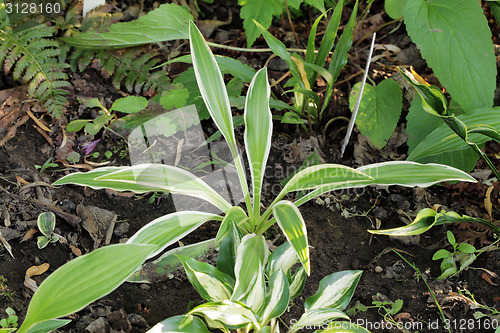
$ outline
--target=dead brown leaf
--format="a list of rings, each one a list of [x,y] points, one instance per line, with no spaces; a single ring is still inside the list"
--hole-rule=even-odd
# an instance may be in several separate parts
[[[36,292],[38,288],[37,282],[30,278],[34,276],[40,275],[47,271],[50,266],[47,262],[38,266],[33,266],[29,268],[26,272],[24,283],[25,286],[34,292]]]
[[[491,220],[492,218],[493,220],[492,213],[492,209],[491,194],[494,188],[494,186],[491,186],[487,189],[484,200],[484,205],[487,212]]]
[[[75,254],[77,256],[81,256],[82,254],[81,250],[75,246],[71,245],[70,246],[70,247],[74,255]]]
[[[32,239],[33,235],[39,231],[33,228],[30,228],[23,237],[20,242],[21,243]]]

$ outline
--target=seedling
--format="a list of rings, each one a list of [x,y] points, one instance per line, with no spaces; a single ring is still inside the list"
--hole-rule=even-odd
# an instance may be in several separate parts
[[[441,270],[442,274],[436,280],[442,280],[457,274],[467,267],[476,259],[476,254],[475,256],[476,249],[474,246],[467,243],[457,244],[455,237],[451,231],[447,231],[447,237],[449,242],[453,247],[453,253],[445,249],[440,249],[433,255],[432,259],[435,260],[443,259],[441,266]]]
[[[100,108],[99,115],[94,119],[78,119],[71,122],[65,127],[68,132],[76,132],[83,128],[86,134],[95,135],[103,128],[111,124],[114,115],[111,111],[117,111],[130,114],[139,112],[145,109],[148,103],[145,97],[129,96],[128,97],[117,99],[109,109],[105,108],[101,103],[98,98],[91,99],[83,102],[84,106],[88,108]]]
[[[38,237],[37,241],[37,245],[39,249],[43,249],[50,243],[59,241],[59,237],[54,231],[56,220],[55,214],[51,212],[42,212],[38,217],[37,221],[37,225],[40,231],[43,235]]]
[[[394,315],[396,315],[401,309],[403,305],[403,300],[399,299],[393,302],[387,299],[383,298],[387,298],[378,292],[376,295],[372,296],[372,306],[366,306],[358,302],[350,309],[345,313],[349,316],[352,316],[359,312],[363,312],[369,309],[377,309],[377,311],[384,319],[387,322],[397,326],[398,322],[394,319]]]
[[[52,158],[49,158],[42,166],[38,165],[34,165],[35,169],[40,170],[38,171],[42,172],[48,168],[58,167],[58,164],[50,162],[52,161]]]
[[[11,307],[7,307],[5,311],[6,312],[8,317],[6,318],[2,318],[0,321],[0,327],[5,329],[6,328],[16,328],[18,325],[18,317],[15,312]]]

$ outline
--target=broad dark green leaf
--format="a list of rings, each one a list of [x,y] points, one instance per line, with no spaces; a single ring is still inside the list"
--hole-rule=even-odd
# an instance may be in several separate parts
[[[489,107],[493,104],[494,92],[496,85],[496,63],[490,29],[480,4],[476,1],[464,0],[414,0],[407,1],[404,13],[404,20],[409,35],[414,43],[418,45],[422,56],[427,62],[453,99],[457,100],[464,110],[468,111],[482,107]]]
[[[238,247],[241,241],[242,235],[235,223],[232,221],[229,222],[230,226],[220,245],[219,251],[217,255],[217,261],[216,265],[217,269],[234,278],[236,277],[234,271],[236,260]]]

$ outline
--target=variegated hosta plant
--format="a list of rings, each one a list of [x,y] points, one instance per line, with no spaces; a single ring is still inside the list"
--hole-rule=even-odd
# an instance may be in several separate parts
[[[216,267],[186,256],[178,256],[191,283],[207,303],[197,306],[186,314],[169,318],[157,324],[147,333],[172,332],[188,332],[209,333],[209,328],[230,332],[232,328],[241,333],[254,332],[264,332],[269,333],[280,332],[278,319],[289,306],[289,302],[301,294],[306,278],[305,268],[301,266],[292,273],[292,267],[300,261],[295,251],[288,241],[269,254],[268,246],[264,237],[253,233],[243,236],[241,231],[232,221],[226,236],[220,246]],[[292,322],[286,332],[293,333],[305,327],[343,327],[342,332],[369,332],[362,327],[346,321],[334,321],[340,319],[350,319],[343,311],[348,305],[363,271],[340,271],[327,276],[321,280],[318,291],[305,300],[305,311],[301,318]]]
[[[246,209],[232,205],[201,179],[181,168],[162,164],[141,164],[129,167],[104,167],[85,173],[70,174],[57,181],[55,185],[76,184],[97,189],[108,188],[118,191],[132,191],[138,193],[161,191],[189,196],[207,201],[222,211],[221,215],[199,211],[182,211],[172,213],[151,221],[130,238],[127,243],[105,247],[78,258],[61,267],[44,281],[33,297],[25,321],[18,331],[23,332],[38,325],[61,325],[63,321],[51,319],[65,316],[80,309],[92,301],[110,292],[129,277],[147,259],[155,256],[172,244],[210,220],[222,221],[216,240],[204,241],[199,247],[218,246],[224,239],[231,223],[235,223],[243,233],[261,235],[275,223],[279,225],[299,259],[305,273],[310,275],[309,253],[306,226],[298,207],[309,200],[329,191],[375,185],[427,186],[444,181],[475,181],[472,177],[461,171],[444,165],[407,162],[388,162],[365,166],[356,169],[336,164],[326,164],[309,167],[299,172],[290,180],[267,208],[261,212],[261,192],[265,169],[270,149],[272,130],[272,117],[269,107],[270,88],[265,67],[256,73],[248,89],[244,115],[245,123],[244,142],[251,178],[251,187],[247,182],[245,168],[238,151],[228,96],[221,73],[212,53],[194,23],[190,23],[190,43],[195,74],[203,98],[213,120],[228,144],[240,182]],[[305,195],[294,202],[285,199],[287,194],[295,191],[306,191]],[[198,245],[193,245],[176,252],[192,255]],[[238,299],[245,299],[252,292],[251,288],[241,292]]]

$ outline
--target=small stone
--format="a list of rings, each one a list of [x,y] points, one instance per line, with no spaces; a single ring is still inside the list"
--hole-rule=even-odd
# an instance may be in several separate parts
[[[126,234],[129,230],[129,223],[127,222],[120,222],[122,223],[117,223],[114,228],[114,232],[113,232],[115,236],[120,237]]]
[[[106,333],[107,320],[105,318],[101,317],[99,318],[86,327],[86,331],[90,332],[91,333]]]
[[[375,270],[376,273],[380,273],[383,272],[383,268],[380,266],[376,266],[374,270]]]
[[[138,314],[133,313],[128,315],[128,319],[133,326],[135,327],[142,328],[146,328],[148,325],[146,321],[142,316]]]
[[[140,288],[144,290],[148,290],[151,289],[151,286],[147,284],[142,284],[141,283]]]

